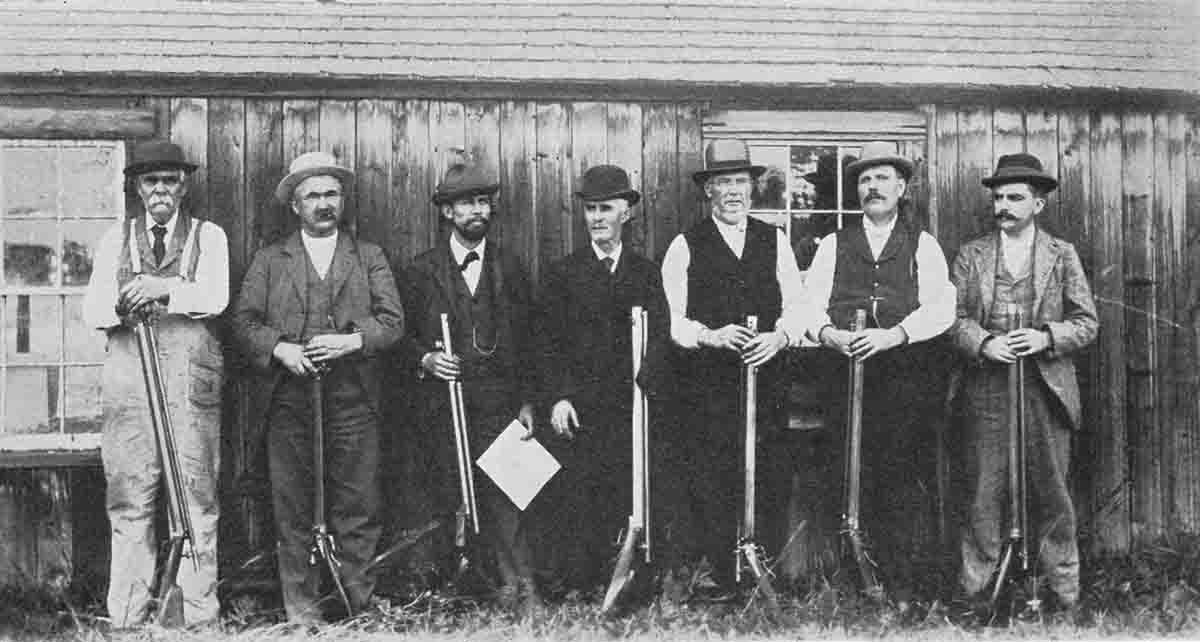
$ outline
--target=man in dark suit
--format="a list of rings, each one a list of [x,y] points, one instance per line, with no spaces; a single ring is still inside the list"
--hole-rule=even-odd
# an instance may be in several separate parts
[[[556,541],[567,557],[565,588],[584,591],[594,589],[604,580],[603,569],[613,552],[612,544],[630,510],[632,387],[631,307],[646,308],[650,322],[651,343],[664,343],[668,336],[668,316],[658,265],[622,245],[622,231],[640,197],[622,168],[602,164],[585,171],[576,195],[580,200],[591,243],[548,267],[542,290],[538,337],[541,341],[541,367],[547,401],[552,404],[550,421],[558,437],[552,447],[564,462],[564,469],[553,482]]]
[[[1068,481],[1071,430],[1080,425],[1081,403],[1072,356],[1093,341],[1098,331],[1098,321],[1088,281],[1075,248],[1035,223],[1057,181],[1032,154],[1002,155],[995,173],[981,182],[992,191],[997,230],[962,246],[952,269],[952,280],[957,289],[957,321],[950,334],[967,365],[962,384],[969,494],[968,519],[961,538],[961,583],[968,595],[982,591],[992,575],[1003,541],[1004,498],[1007,491],[1007,365],[1019,358],[1028,358],[1031,366],[1025,369],[1026,437],[1029,511],[1037,520],[1028,535],[1059,606],[1072,607],[1079,598],[1079,567],[1075,514]],[[1004,309],[1012,304],[1024,311],[1025,327],[1009,331]]]
[[[486,238],[493,212],[492,199],[500,185],[477,168],[457,164],[448,169],[432,198],[445,220],[453,226],[447,240],[415,258],[400,279],[402,297],[411,323],[399,357],[401,366],[414,369],[421,380],[421,425],[431,433],[427,444],[432,451],[430,482],[436,510],[452,512],[459,499],[451,415],[446,380],[461,380],[472,455],[477,458],[515,418],[533,435],[533,404],[537,377],[534,369],[530,322],[532,299],[530,280],[516,258]],[[483,539],[493,548],[502,582],[500,597],[505,606],[527,608],[541,603],[533,579],[533,564],[525,520],[515,504],[484,475],[475,475]],[[442,349],[440,315],[449,314],[453,356]]]
[[[375,550],[380,531],[377,514],[380,498],[378,483],[380,380],[380,354],[397,342],[403,334],[403,313],[391,271],[380,247],[342,232],[344,186],[353,181],[353,173],[323,151],[297,156],[274,194],[300,218],[301,230],[257,253],[245,277],[233,314],[234,338],[255,369],[251,403],[254,425],[265,421],[274,513],[278,542],[278,564],[284,604],[289,620],[305,623],[319,622],[321,605],[309,564],[315,483],[325,483],[330,530],[336,535],[342,572],[353,609],[368,605],[375,581],[365,567]],[[323,370],[325,480],[313,480],[313,461],[311,377]]]

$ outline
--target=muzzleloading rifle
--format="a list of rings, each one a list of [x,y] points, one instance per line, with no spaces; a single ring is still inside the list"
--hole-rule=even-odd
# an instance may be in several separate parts
[[[1025,378],[1025,358],[1019,357],[1008,367],[1008,424],[1009,430],[1008,459],[1008,532],[992,580],[991,605],[994,611],[1008,582],[1016,584],[1023,579],[1027,581],[1026,606],[1032,611],[1039,611],[1040,605],[1037,594],[1038,581],[1030,559],[1028,536],[1026,457],[1026,422],[1024,382]],[[1009,332],[1024,326],[1024,312],[1018,304],[1008,304],[1005,315]]]
[[[754,582],[756,592],[761,593],[770,608],[778,608],[777,595],[770,581],[770,571],[767,566],[763,549],[756,540],[756,456],[757,434],[757,370],[755,366],[743,365],[741,395],[744,424],[744,476],[743,513],[738,530],[735,556],[735,578],[739,585],[747,574]],[[757,334],[757,316],[748,316],[746,326],[753,333]]]
[[[480,531],[472,458],[467,423],[462,384],[460,380],[454,379],[448,382],[460,491],[460,505],[456,512],[455,529],[455,547],[459,558],[458,571],[460,575],[470,566],[468,533],[476,537]],[[442,313],[440,317],[442,338],[441,343],[442,350],[449,355],[453,355],[450,326],[448,314]]]
[[[842,520],[842,530],[849,553],[853,558],[864,592],[871,597],[882,598],[884,589],[876,574],[876,563],[871,559],[865,536],[860,523],[862,461],[862,416],[864,363],[851,355],[849,366],[848,419],[846,441],[845,490],[845,510]],[[860,309],[855,311],[855,317],[849,329],[853,332],[858,332],[866,328],[867,310]]]
[[[314,464],[314,513],[312,531],[313,542],[310,550],[309,565],[326,569],[348,616],[353,616],[353,608],[341,576],[341,564],[337,557],[338,553],[336,542],[332,534],[328,530],[325,514],[324,418],[323,376],[329,368],[321,363],[310,379],[310,399],[312,404]],[[310,575],[310,580],[320,583],[321,572]]]
[[[648,429],[648,409],[646,395],[637,382],[637,376],[645,357],[648,337],[647,314],[644,308],[635,305],[631,310],[632,326],[632,362],[633,378],[632,437],[632,507],[627,526],[621,538],[621,546],[615,567],[602,604],[601,613],[607,614],[612,612],[621,596],[627,592],[632,585],[639,568],[650,564],[652,560],[649,515],[650,499]],[[642,553],[640,562],[638,552]]]
[[[166,390],[162,376],[153,306],[158,304],[151,304],[136,312],[137,318],[133,328],[136,339],[150,410],[151,421],[154,432],[166,490],[169,533],[167,558],[158,579],[158,589],[155,597],[156,609],[154,617],[157,624],[167,628],[184,626],[185,622],[183,592],[177,581],[182,558],[190,557],[198,571],[198,561],[195,553],[192,530],[173,426],[167,405]]]

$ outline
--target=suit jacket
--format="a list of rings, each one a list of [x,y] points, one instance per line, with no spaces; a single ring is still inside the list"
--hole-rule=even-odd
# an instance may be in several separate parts
[[[1039,227],[1033,252],[1034,278],[1034,317],[1030,326],[1050,331],[1053,347],[1033,359],[1051,391],[1058,397],[1068,412],[1073,427],[1080,426],[1081,405],[1072,354],[1091,343],[1097,335],[1098,320],[1088,281],[1074,246]],[[990,334],[983,326],[993,300],[997,255],[997,232],[972,240],[961,248],[953,267],[951,278],[957,290],[957,320],[949,332],[955,346],[974,366],[979,363],[982,344]]]
[[[435,343],[441,339],[440,314],[447,313],[453,318],[465,316],[465,312],[457,309],[464,297],[459,296],[467,287],[452,256],[447,239],[443,239],[433,248],[416,257],[406,269],[397,272],[399,289],[404,307],[408,314],[408,333],[401,343],[396,364],[403,372],[420,373],[420,359],[427,353],[436,350]],[[490,240],[483,255],[482,269],[491,276],[495,294],[497,345],[510,347],[514,363],[511,377],[521,401],[532,401],[538,387],[531,342],[532,291],[529,278],[517,258]],[[425,400],[437,404],[445,404],[444,382],[431,377],[424,380],[428,385],[440,384],[439,389],[426,391]],[[457,353],[462,346],[454,346]]]
[[[243,282],[232,317],[234,342],[250,362],[255,374],[251,395],[251,407],[256,414],[254,426],[263,426],[276,387],[287,371],[271,357],[275,346],[281,340],[299,341],[304,331],[309,259],[298,230],[285,239],[257,251]],[[361,331],[363,344],[361,351],[345,357],[355,363],[373,409],[379,413],[382,354],[403,337],[404,315],[389,265],[381,249],[372,243],[354,239],[344,231],[339,236],[329,273],[334,293],[332,309],[334,324],[342,332]]]
[[[540,366],[546,402],[550,405],[564,398],[591,407],[629,407],[632,401],[631,306],[646,308],[649,320],[647,353],[658,348],[664,349],[669,338],[669,315],[658,266],[648,259],[625,248],[622,252],[613,274],[608,274],[590,244],[551,264],[544,278],[537,334],[540,346]]]

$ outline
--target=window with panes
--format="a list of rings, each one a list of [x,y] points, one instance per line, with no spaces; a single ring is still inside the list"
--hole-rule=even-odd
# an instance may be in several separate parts
[[[0,283],[0,326],[5,330],[0,360],[0,449],[47,449],[92,446],[101,428],[101,389],[105,339],[100,331],[86,327],[82,315],[82,301],[99,240],[124,211],[123,181],[124,145],[116,141],[0,140],[0,247],[4,268]]]

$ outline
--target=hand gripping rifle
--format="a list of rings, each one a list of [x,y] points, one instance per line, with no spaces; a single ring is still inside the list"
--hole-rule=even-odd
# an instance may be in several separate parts
[[[863,378],[864,364],[858,358],[850,357],[845,478],[846,506],[843,516],[842,530],[860,576],[864,592],[873,597],[883,597],[883,588],[876,575],[874,562],[871,558],[860,523],[861,484]],[[853,333],[866,328],[866,310],[860,309],[855,311],[855,317],[850,328]]]
[[[348,616],[353,616],[353,609],[342,580],[340,570],[341,564],[337,557],[337,546],[332,534],[328,532],[325,514],[324,420],[323,376],[329,368],[323,364],[319,364],[316,372],[312,375],[310,383],[313,421],[314,475],[314,514],[312,531],[313,539],[309,560],[310,567],[322,565],[328,572]],[[314,579],[318,582],[321,574],[319,571]]]
[[[991,607],[995,608],[1007,579],[1014,575],[1029,580],[1027,606],[1035,612],[1041,607],[1036,595],[1037,581],[1036,574],[1032,572],[1028,547],[1028,534],[1026,460],[1026,420],[1025,413],[1024,374],[1025,358],[1018,357],[1008,368],[1008,412],[1009,434],[1008,462],[1009,484],[1008,534],[994,574]],[[1023,310],[1017,304],[1008,304],[1006,311],[1009,331],[1016,330],[1024,326]]]
[[[644,552],[643,563],[648,565],[652,560],[649,521],[650,490],[649,475],[648,419],[646,395],[637,382],[637,376],[645,357],[648,337],[647,314],[644,308],[635,305],[632,309],[632,362],[633,378],[632,435],[632,509],[628,524],[623,536],[619,556],[610,582],[605,594],[601,610],[602,615],[610,613],[623,593],[632,585],[638,566],[636,559],[639,547]]]
[[[169,530],[169,549],[165,565],[162,569],[155,598],[157,605],[155,622],[164,627],[184,626],[184,596],[177,579],[182,557],[189,556],[198,571],[198,563],[194,547],[193,534],[172,422],[167,406],[167,399],[159,358],[157,334],[153,312],[148,310],[144,312],[135,312],[137,319],[133,328],[137,343],[150,409],[150,413],[166,488]]]
[[[472,535],[478,535],[480,531],[471,453],[461,381],[455,379],[448,382],[459,477],[461,501],[456,513],[455,536],[455,546],[460,555],[459,572],[464,572],[469,564],[467,553],[468,521]],[[448,313],[442,313],[440,317],[442,337],[442,348],[448,355],[453,355]]]
[[[735,580],[740,584],[746,571],[751,575],[756,585],[756,590],[762,593],[769,607],[776,608],[778,603],[777,596],[770,582],[770,572],[766,566],[764,552],[756,540],[755,526],[756,492],[757,393],[757,368],[753,366],[743,366],[741,393],[744,422],[744,474],[743,515],[739,525],[735,557]],[[757,333],[757,316],[748,316],[747,327],[752,333]]]

